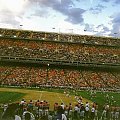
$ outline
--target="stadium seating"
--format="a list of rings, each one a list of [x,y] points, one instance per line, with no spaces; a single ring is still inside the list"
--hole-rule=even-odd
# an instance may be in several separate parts
[[[79,43],[90,44],[99,45],[114,46],[120,46],[120,39],[116,38],[106,37],[99,37],[84,35],[80,35],[76,34],[76,35],[71,34],[55,33],[44,32],[38,31],[40,32],[30,31],[16,30],[8,29],[4,29],[0,28],[0,36],[8,37],[12,37],[13,39],[13,37],[28,39],[43,40],[55,41],[66,42],[72,42]]]
[[[40,67],[42,68],[28,67],[14,67],[4,66],[0,66],[0,77],[1,75],[0,84],[3,85],[22,86],[26,87],[27,86],[33,87],[40,86],[49,85],[55,87],[60,87],[60,86],[65,87],[69,87],[88,88],[94,88],[98,89],[105,88],[118,88],[120,87],[119,74],[115,73],[107,72],[84,71],[73,70],[65,69],[53,69],[49,68],[49,69]]]
[[[74,35],[58,33],[39,32],[33,31],[14,30],[6,29],[0,29],[0,86],[4,86],[23,87],[38,88],[42,87],[59,88],[71,88],[75,94],[75,98],[79,104],[76,104],[72,113],[73,115],[68,115],[70,112],[67,111],[67,104],[64,110],[64,115],[65,113],[68,119],[72,119],[75,117],[74,113],[76,108],[78,109],[76,116],[82,117],[80,116],[81,112],[80,108],[84,108],[83,103],[79,103],[79,99],[75,92],[79,89],[85,89],[91,92],[91,100],[94,95],[93,93],[97,90],[102,91],[99,93],[103,94],[106,91],[111,90],[113,91],[120,90],[120,76],[119,72],[113,71],[106,71],[102,69],[97,70],[97,69],[88,70],[90,62],[93,66],[91,68],[95,65],[101,64],[104,65],[104,64],[109,66],[110,64],[115,65],[120,65],[120,39],[108,38],[102,37],[98,37],[83,35]],[[36,101],[30,100],[28,104],[24,99],[19,105],[21,106],[22,110],[26,107],[26,109],[30,110],[38,119],[42,117],[45,119],[44,115],[48,115],[49,109],[49,103],[46,101]],[[87,69],[83,69],[78,66],[72,68],[64,66],[49,66],[49,64],[44,65],[40,63],[41,66],[33,65],[29,65],[32,63],[26,62],[24,65],[19,58],[23,58],[27,61],[30,59],[34,60],[39,59],[55,61],[61,61],[61,62],[65,61],[70,64],[75,62],[83,64],[83,68],[86,63],[88,63],[86,68]],[[7,61],[2,61],[1,57],[8,57],[8,58],[12,57],[15,58],[12,63],[16,63],[15,59],[18,59],[17,64],[11,64],[10,59],[8,59],[9,65],[1,64]],[[90,114],[92,110],[95,110],[96,119],[98,119],[97,115],[99,111],[96,103],[92,103],[94,104],[90,107]],[[114,116],[116,115],[119,120],[119,116],[117,116],[119,108],[116,106],[110,114],[113,112]],[[106,119],[103,114],[99,113],[99,117]],[[86,118],[86,113],[82,118]],[[24,101],[24,105],[20,104]],[[28,109],[32,105],[32,109]],[[67,98],[70,95],[66,95]],[[56,113],[56,111],[53,112]],[[104,112],[105,108],[103,111]],[[107,66],[106,67],[107,70]],[[112,116],[111,119],[112,120]]]
[[[66,44],[61,43],[47,42],[44,41],[42,42],[20,40],[2,39],[0,41],[0,56],[11,56],[16,57],[33,58],[51,59],[56,60],[67,60],[68,62],[72,62],[76,61],[90,63],[114,63],[119,64],[120,62],[120,49],[114,48],[91,46],[84,45],[78,44],[70,44],[64,43]]]
[[[91,36],[75,35],[63,34],[55,33],[39,32],[31,31],[0,29],[0,34],[2,35],[0,38],[0,56],[17,57],[29,59],[31,58],[36,59],[36,58],[41,59],[47,60],[48,59],[61,61],[66,61],[70,63],[76,62],[83,63],[93,63],[93,65],[97,63],[106,64],[120,64],[120,51],[119,47],[115,47],[115,46],[119,45],[119,39],[117,39],[98,37]],[[93,71],[83,71],[64,69],[60,69],[54,68],[56,69],[39,68],[29,67],[4,67],[0,67],[1,72],[1,76],[0,81],[1,85],[6,85],[29,86],[38,86],[46,84],[56,86],[58,87],[61,86],[83,87],[88,88],[86,87],[97,88],[119,88],[120,86],[119,78],[120,78],[119,74],[115,73],[105,72],[101,71],[97,72]],[[114,47],[110,46],[113,45]],[[86,43],[88,44],[83,44]]]

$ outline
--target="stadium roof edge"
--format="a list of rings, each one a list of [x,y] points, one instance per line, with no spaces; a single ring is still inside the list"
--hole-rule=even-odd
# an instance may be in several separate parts
[[[72,33],[63,33],[59,32],[61,33],[57,32],[52,32],[44,31],[30,30],[26,30],[14,28],[10,29],[12,28],[0,28],[0,29],[7,30],[11,30],[20,31],[33,32],[39,32],[37,33],[41,32],[45,33],[49,33],[53,34],[51,33],[58,34],[70,35],[73,36],[71,35],[78,36],[86,36],[98,38],[103,38],[116,39],[120,39],[120,38],[109,37],[103,36],[99,36],[89,35],[85,35]]]

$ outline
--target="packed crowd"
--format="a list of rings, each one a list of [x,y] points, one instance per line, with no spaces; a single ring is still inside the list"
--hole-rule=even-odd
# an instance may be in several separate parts
[[[119,46],[120,40],[116,39],[98,37],[88,36],[76,35],[72,35],[52,33],[38,32],[30,31],[10,30],[0,29],[0,36],[13,37],[19,37],[23,40],[10,39],[0,38],[0,56],[8,56],[28,58],[33,58],[48,59],[74,62],[75,61],[83,62],[104,63],[111,63],[120,64],[120,49],[113,47],[93,46],[95,44],[111,46],[111,45],[115,46]],[[108,88],[113,89],[120,89],[120,74],[118,73],[112,72],[94,71],[62,69],[54,68],[54,69],[48,66],[46,67],[30,67],[26,66],[22,67],[18,66],[0,66],[0,85],[28,87],[38,87],[42,86],[59,87],[82,88],[94,88],[100,90]],[[37,120],[40,118],[47,116],[46,119],[53,120],[53,118],[56,120],[64,117],[64,120],[70,119],[68,120],[76,119],[83,119],[90,120],[90,118],[93,120],[95,119],[98,120],[98,106],[95,102],[91,107],[89,103],[83,104],[81,99],[77,98],[78,102],[74,107],[71,104],[67,105],[55,103],[54,108],[54,117],[50,114],[49,109],[49,103],[46,101],[40,101],[38,100],[34,102],[31,99],[28,103],[23,99],[19,104],[19,112],[17,111],[15,116],[16,120],[21,117],[24,120],[29,120],[26,118],[32,117],[32,120]],[[120,108],[115,107],[111,107],[107,104],[106,104],[101,115],[100,119],[107,119],[108,115],[113,120],[119,120],[120,116],[119,117]],[[74,44],[70,42],[76,42],[92,44],[92,46],[81,44]],[[43,41],[35,41],[32,39],[39,39]],[[30,114],[26,117],[25,113],[29,113]],[[24,39],[26,38],[30,40],[24,40]],[[48,42],[43,40],[49,40]],[[61,42],[66,42],[64,44]],[[4,110],[6,110],[6,106]],[[56,41],[58,42],[51,42]]]
[[[41,67],[17,67],[4,66],[0,66],[0,84],[2,85],[19,86],[28,87],[26,86],[33,87],[38,87],[42,86],[47,85],[51,87],[66,87],[83,88],[93,88],[98,89],[98,90],[103,88],[118,89],[120,88],[120,79],[119,81],[120,76],[119,73],[109,72],[102,72],[92,71],[78,70],[60,69]]]
[[[53,107],[53,111],[49,109],[50,105],[46,100],[33,100],[27,101],[24,99],[21,100],[20,103],[12,104],[14,105],[3,104],[2,109],[3,107],[3,113],[1,118],[4,120],[5,119],[9,116],[9,120],[109,120],[119,120],[120,116],[120,107],[112,105],[111,105],[107,103],[104,105],[102,110],[100,109],[98,104],[96,102],[90,103],[89,102],[83,103],[82,98],[83,97],[75,96],[76,101],[75,105],[73,105],[70,103],[66,104],[62,103],[54,103]]]
[[[115,38],[98,37],[83,35],[78,35],[58,33],[54,33],[40,32],[30,31],[16,30],[4,29],[0,29],[0,34],[1,36],[12,37],[16,37],[26,39],[27,37],[27,39],[46,40],[54,41],[69,42],[76,42],[80,43],[93,44],[101,45],[114,46],[119,46],[120,44],[120,40]]]
[[[35,41],[25,40],[17,40],[5,39],[1,39],[0,42],[0,56],[9,56],[16,57],[31,58],[48,59],[64,61],[71,62],[77,62],[94,63],[114,63],[119,64],[120,62],[120,49],[118,48],[92,46],[79,44],[72,44],[56,42]]]

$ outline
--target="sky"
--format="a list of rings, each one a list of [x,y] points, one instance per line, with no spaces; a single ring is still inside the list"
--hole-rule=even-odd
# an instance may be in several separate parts
[[[0,0],[0,28],[22,29],[24,30],[43,31],[51,32],[66,33],[75,34],[88,35],[114,37],[119,37],[120,39],[120,0]]]

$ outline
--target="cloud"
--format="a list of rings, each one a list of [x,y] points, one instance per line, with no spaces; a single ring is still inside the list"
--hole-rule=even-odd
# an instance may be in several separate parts
[[[94,30],[94,25],[91,24],[91,25],[87,23],[86,22],[84,30],[91,32],[95,31]]]
[[[79,24],[83,22],[84,20],[82,16],[82,15],[85,11],[85,10],[78,8],[71,8],[73,9],[69,9],[67,13],[66,12],[67,17],[66,21],[68,21],[74,24]]]
[[[106,36],[107,35],[108,36],[110,32],[110,29],[103,24],[101,24],[95,27],[95,29],[96,31],[94,32],[96,32],[95,35],[100,36]]]
[[[120,13],[116,14],[115,16],[113,15],[114,16],[110,18],[113,18],[111,22],[112,22],[112,29],[110,35],[113,36],[120,37]]]
[[[52,17],[59,14],[56,13],[58,13],[63,16],[64,16],[64,21],[66,21],[73,24],[79,24],[83,22],[84,22],[83,16],[82,16],[85,11],[85,10],[80,8],[76,8],[73,2],[73,0],[13,0],[11,1],[15,1],[19,7],[15,6],[15,4],[11,3],[9,6],[10,1],[9,3],[4,2],[8,0],[0,0],[2,1],[0,5],[0,24],[7,25],[11,25],[13,27],[20,28],[18,27],[21,23],[22,25],[25,19],[26,20],[27,18],[32,19],[32,17],[41,17],[41,18],[45,17],[45,18],[49,17],[54,18]],[[16,10],[12,8],[16,7]],[[52,11],[53,13],[50,12]],[[20,2],[17,2],[18,1]]]
[[[111,0],[101,0],[104,2],[109,2]]]
[[[49,10],[50,9],[41,8],[43,9],[36,9],[33,14],[30,15],[32,16],[36,16],[44,18],[45,17],[46,19],[49,15],[50,17]]]
[[[27,6],[29,2],[27,1],[29,0],[15,0],[9,1],[6,3],[7,0],[1,0],[0,9],[1,7],[0,12],[0,23],[6,26],[6,25],[14,27],[18,27],[20,24],[22,20],[27,8],[29,7]],[[11,2],[15,2],[14,4]]]
[[[86,30],[86,31],[91,33],[95,35],[96,36],[108,36],[110,32],[110,29],[103,24],[102,24],[95,26],[96,25],[86,23],[85,26],[84,30]]]
[[[60,0],[62,1],[58,0],[39,0],[37,4],[41,7],[45,8],[43,9],[48,9],[50,8],[54,10],[55,10],[55,11],[60,13],[66,17],[65,21],[67,21],[73,24],[79,24],[83,22],[84,21],[83,16],[82,16],[85,11],[85,10],[80,8],[76,8],[75,9],[74,4],[72,0]],[[35,1],[34,0],[30,0],[31,4],[35,4]],[[41,16],[40,15],[37,11],[38,14],[35,15]],[[46,13],[46,15],[48,11],[49,12],[48,10]]]
[[[109,32],[110,31],[108,27],[107,27],[103,24],[98,25],[96,28],[98,31],[106,32]]]
[[[120,4],[120,0],[102,0],[100,1],[107,2],[112,2],[116,4]]]
[[[11,12],[6,10],[7,11],[3,10],[5,11],[0,12],[0,16],[1,20],[0,18],[0,23],[6,24],[14,26],[18,26],[20,24],[19,20],[17,20],[15,15]]]
[[[94,14],[98,14],[102,12],[103,9],[106,8],[106,7],[100,4],[97,5],[97,6],[93,8],[93,7],[88,10],[90,11]]]
[[[115,2],[116,4],[120,4],[120,0],[116,0]]]

